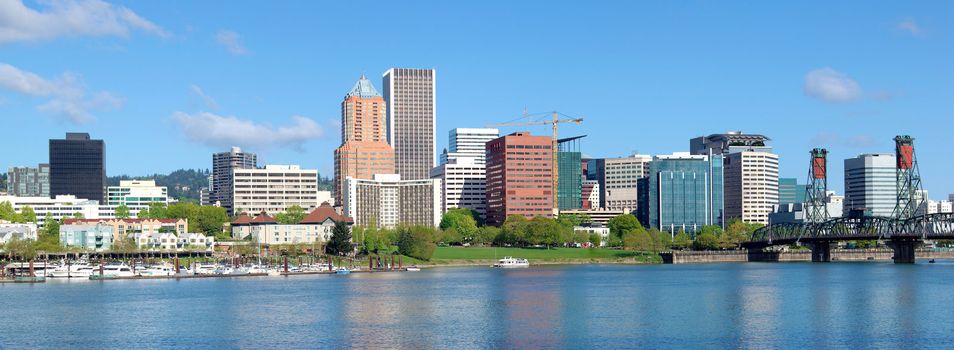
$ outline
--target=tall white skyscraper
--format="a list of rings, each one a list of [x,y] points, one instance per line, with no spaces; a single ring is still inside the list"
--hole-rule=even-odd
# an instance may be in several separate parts
[[[395,171],[404,180],[428,179],[431,169],[437,164],[436,139],[436,71],[432,69],[391,68],[383,74],[383,88],[387,109],[388,131],[388,142],[395,151]]]
[[[846,214],[855,209],[863,209],[872,215],[879,216],[892,216],[896,202],[896,158],[894,154],[862,154],[855,158],[845,159],[844,164],[845,197],[844,202],[844,210]]]
[[[443,188],[442,211],[457,208],[470,208],[483,218],[486,213],[486,177],[485,146],[486,142],[497,138],[500,130],[491,128],[456,128],[449,132],[449,151],[441,154],[441,164],[433,169],[430,174],[432,179],[441,179]]]

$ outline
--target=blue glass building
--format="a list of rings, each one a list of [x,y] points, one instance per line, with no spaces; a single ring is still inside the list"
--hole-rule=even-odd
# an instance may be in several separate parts
[[[674,234],[681,230],[691,234],[698,232],[705,225],[724,225],[723,159],[722,155],[691,155],[687,153],[676,153],[672,155],[656,156],[649,164],[648,178],[641,180],[647,190],[639,192],[638,216],[645,226]]]
[[[806,199],[806,184],[798,184],[796,178],[779,178],[778,182],[779,190],[779,204],[798,204],[805,203]]]

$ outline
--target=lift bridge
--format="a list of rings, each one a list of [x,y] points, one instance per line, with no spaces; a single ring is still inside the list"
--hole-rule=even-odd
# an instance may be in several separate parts
[[[806,202],[803,207],[805,222],[773,224],[756,230],[749,241],[742,243],[743,249],[759,250],[774,246],[798,244],[806,246],[812,250],[812,262],[831,262],[831,246],[839,241],[872,240],[883,242],[894,250],[894,262],[899,263],[915,263],[915,249],[928,240],[939,240],[954,239],[954,214],[944,213],[917,215],[918,209],[924,201],[912,136],[895,136],[896,154],[896,205],[891,217],[865,215],[857,212],[841,218],[829,218],[826,207],[827,173],[827,151],[823,149],[812,149],[806,196]]]

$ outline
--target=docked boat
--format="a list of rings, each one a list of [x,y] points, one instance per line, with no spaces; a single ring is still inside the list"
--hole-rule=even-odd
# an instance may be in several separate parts
[[[340,267],[335,270],[336,275],[337,274],[350,274],[351,272],[350,270],[344,267]]]
[[[500,268],[524,268],[529,267],[529,261],[526,259],[514,258],[508,256],[501,259],[497,263],[493,265],[493,267]]]
[[[117,264],[109,264],[104,266],[100,269],[95,269],[89,277],[91,279],[116,278],[131,277],[135,277],[135,274],[130,266],[124,263],[119,263]]]
[[[420,271],[421,269],[419,267],[415,266],[410,266],[406,268],[405,267],[405,271],[413,272],[416,271]]]
[[[87,278],[94,272],[94,268],[87,262],[82,260],[74,263],[62,263],[47,274],[47,277],[58,278]]]
[[[204,264],[197,264],[194,270],[194,273],[198,275],[214,275],[218,266],[214,264],[206,263],[202,263]]]
[[[175,266],[166,262],[166,263],[159,264],[148,266],[144,269],[137,271],[138,276],[146,277],[171,276],[176,275]]]

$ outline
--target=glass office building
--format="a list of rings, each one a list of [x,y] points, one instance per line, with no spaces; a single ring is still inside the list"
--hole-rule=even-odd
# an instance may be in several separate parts
[[[638,213],[642,222],[647,226],[674,234],[682,230],[690,234],[697,233],[704,225],[724,225],[723,160],[722,155],[691,155],[687,153],[676,153],[672,155],[657,156],[650,162],[648,178],[641,180],[647,190],[640,192],[640,201]]]
[[[779,178],[779,205],[790,204],[798,204],[805,203],[806,199],[806,189],[807,185],[803,184],[798,184],[796,178]]]
[[[577,209],[582,208],[582,181],[583,177],[582,168],[582,155],[580,151],[579,141],[584,135],[572,138],[562,139],[558,141],[558,184],[558,206],[560,210]]]
[[[104,140],[91,140],[88,133],[67,133],[65,139],[49,139],[49,160],[50,196],[63,195],[73,195],[79,198],[103,202],[106,182],[106,175],[104,165]]]

